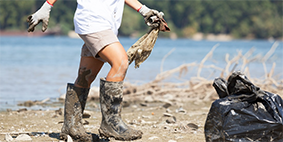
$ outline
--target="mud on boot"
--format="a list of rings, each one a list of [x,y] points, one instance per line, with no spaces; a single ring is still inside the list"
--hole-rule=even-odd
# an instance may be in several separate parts
[[[89,91],[89,88],[80,88],[73,85],[75,84],[68,83],[67,87],[67,91],[65,100],[64,115],[64,122],[60,135],[60,139],[67,140],[67,136],[70,135],[74,141],[92,142],[92,136],[91,134],[87,134],[83,126],[82,121],[82,117],[86,102]]]
[[[117,140],[126,140],[128,141],[142,138],[142,134],[144,134],[139,130],[135,130],[127,126],[123,121],[121,117],[121,111],[122,107],[121,103],[123,98],[123,82],[111,82],[104,80],[106,79],[101,78],[100,83],[100,103],[101,107],[102,119],[101,125],[99,131],[101,137],[105,137],[107,138],[112,137],[116,139]]]

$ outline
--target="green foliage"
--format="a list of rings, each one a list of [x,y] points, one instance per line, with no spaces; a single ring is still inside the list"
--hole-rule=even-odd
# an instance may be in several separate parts
[[[150,8],[165,12],[165,18],[172,32],[178,35],[178,37],[190,37],[199,32],[203,33],[228,34],[232,35],[236,38],[267,38],[271,37],[278,38],[282,38],[283,12],[283,2],[278,0],[272,1],[267,0],[255,1],[243,1],[231,0],[227,1],[211,0],[139,0]],[[0,0],[0,30],[26,30],[28,26],[26,22],[27,17],[41,7],[45,0]],[[63,34],[67,34],[68,30],[73,30],[73,17],[76,7],[76,0],[58,0],[52,9],[48,29],[50,31],[59,31]],[[144,23],[142,16],[138,13],[127,6],[125,6],[122,24],[119,33],[122,36],[139,36],[147,32],[149,28]],[[169,36],[169,33],[161,33],[161,36]]]

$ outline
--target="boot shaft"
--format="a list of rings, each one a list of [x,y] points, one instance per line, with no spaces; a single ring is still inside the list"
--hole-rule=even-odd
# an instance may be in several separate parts
[[[68,97],[69,98],[75,102],[79,102],[80,103],[75,105],[80,105],[82,110],[82,114],[85,108],[86,103],[88,96],[89,92],[89,88],[83,88],[77,87],[73,84],[72,83],[68,83],[67,85],[67,89],[66,94],[65,105],[68,101]]]
[[[121,105],[123,97],[123,81],[119,82],[114,82],[106,81],[103,77],[100,81],[100,102],[102,117],[101,125],[99,131],[100,135],[106,137],[113,137],[117,140],[127,140],[127,141],[141,138],[142,136],[142,132],[140,131],[135,130],[127,126],[124,122],[121,117],[121,113],[122,105]]]
[[[69,135],[74,139],[78,139],[82,141],[91,141],[91,136],[86,133],[82,123],[82,117],[86,102],[89,90],[88,88],[80,88],[73,85],[75,84],[68,83],[67,85],[67,89],[65,101],[64,114],[64,123],[62,127],[60,135],[60,139],[66,139],[68,134]]]
[[[120,116],[122,106],[121,105],[123,98],[123,81],[119,82],[113,82],[107,81],[103,78],[101,78],[100,83],[100,98],[101,112],[104,113],[108,114],[112,114]],[[104,114],[103,116],[105,116]]]

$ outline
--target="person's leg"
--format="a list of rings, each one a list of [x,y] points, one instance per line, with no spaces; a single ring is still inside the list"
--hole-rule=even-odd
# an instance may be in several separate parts
[[[114,82],[123,81],[125,77],[128,66],[128,57],[125,50],[121,44],[120,42],[116,42],[107,46],[97,54],[111,65],[111,68],[106,78],[107,81],[112,81]]]
[[[112,137],[118,140],[128,140],[128,141],[137,139],[141,138],[143,133],[141,131],[132,129],[125,124],[122,119],[121,116],[122,105],[121,105],[123,98],[123,82],[128,66],[128,60],[127,55],[123,47],[118,41],[107,46],[102,50],[98,53],[101,58],[108,62],[112,66],[106,78],[100,80],[100,104],[101,108],[102,118],[101,124],[99,130],[100,136],[108,138],[108,137]]]
[[[100,60],[93,57],[90,57],[82,56],[81,59],[78,74],[78,76],[75,82],[75,86],[83,88],[90,88],[91,83],[92,83],[101,69],[104,63]]]
[[[87,134],[83,126],[82,122],[82,118],[83,112],[85,108],[86,103],[90,87],[90,85],[93,81],[100,70],[104,63],[104,62],[101,61],[90,56],[81,56],[80,67],[79,66],[78,76],[75,82],[75,84],[69,83],[68,83],[67,87],[67,91],[65,100],[64,115],[64,122],[60,135],[60,139],[67,139],[67,135],[69,135],[74,139],[78,140],[79,141],[84,141],[89,142],[93,140],[92,136],[89,134]]]

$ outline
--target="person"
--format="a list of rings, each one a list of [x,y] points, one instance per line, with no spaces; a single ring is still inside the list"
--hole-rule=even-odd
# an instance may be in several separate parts
[[[74,21],[75,31],[84,42],[81,51],[81,58],[77,77],[74,83],[67,83],[66,96],[64,110],[64,123],[60,135],[60,139],[67,139],[67,134],[77,141],[92,141],[92,136],[86,132],[81,121],[83,112],[84,111],[88,95],[91,84],[95,79],[105,62],[110,64],[111,68],[106,77],[100,79],[100,102],[102,117],[101,124],[99,130],[100,136],[108,138],[112,137],[118,140],[131,140],[140,139],[143,133],[139,130],[135,130],[126,125],[121,118],[121,104],[123,97],[123,83],[128,67],[128,57],[123,47],[117,38],[118,30],[121,24],[124,6],[124,3],[140,13],[143,17],[147,25],[151,27],[157,26],[156,23],[152,23],[153,17],[157,17],[162,18],[163,13],[143,5],[137,0],[77,0],[77,8],[74,17]],[[47,28],[51,9],[57,0],[47,0],[40,9],[28,17],[27,21],[29,25],[28,32],[33,32],[36,26],[42,21],[42,31],[44,32]]]

